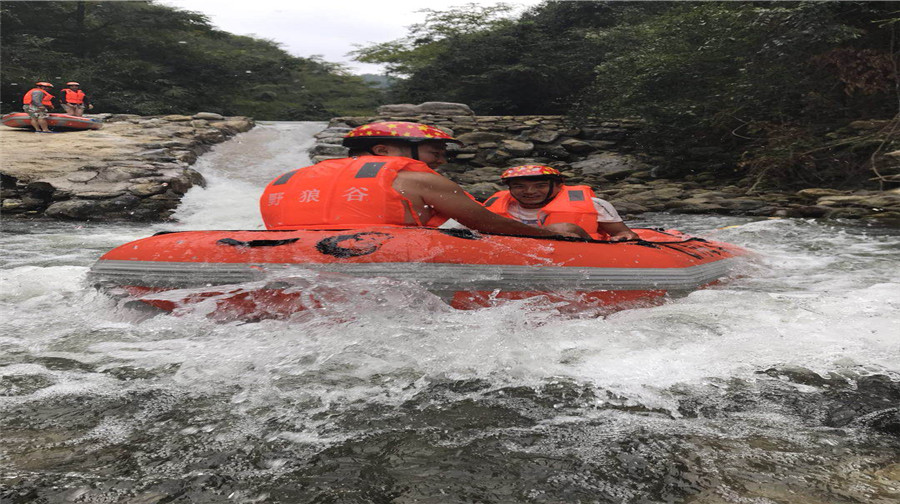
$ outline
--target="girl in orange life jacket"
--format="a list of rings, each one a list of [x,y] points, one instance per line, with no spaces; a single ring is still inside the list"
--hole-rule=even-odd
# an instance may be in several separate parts
[[[79,88],[81,84],[73,81],[66,83],[67,88],[61,89],[61,103],[67,114],[75,116],[82,116],[85,108],[92,109],[93,107],[85,93]]]
[[[626,226],[610,204],[596,197],[589,186],[566,186],[562,184],[563,178],[560,172],[552,167],[540,165],[524,165],[508,169],[501,176],[501,181],[509,186],[509,190],[499,192],[486,200],[485,205],[490,211],[527,223],[556,228],[566,223],[577,226],[594,239],[617,241],[632,239],[637,239],[637,235]]]
[[[36,83],[34,88],[25,93],[23,100],[23,110],[29,115],[32,126],[36,133],[52,133],[49,129],[47,122],[48,112],[54,108],[53,101],[54,97],[48,91],[54,86],[50,83],[41,81]]]
[[[267,229],[286,229],[307,228],[332,229],[373,225],[422,226],[436,226],[448,218],[453,218],[474,229],[486,232],[550,237],[558,233],[526,225],[492,214],[466,196],[460,186],[430,169],[444,163],[444,144],[457,141],[442,131],[427,125],[405,122],[380,122],[361,126],[348,133],[343,142],[356,157],[329,160],[282,175],[267,186],[260,201],[262,215]]]

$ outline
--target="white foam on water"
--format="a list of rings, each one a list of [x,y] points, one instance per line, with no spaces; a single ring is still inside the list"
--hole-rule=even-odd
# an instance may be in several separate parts
[[[174,217],[180,223],[176,228],[193,230],[210,229],[263,229],[258,200],[266,184],[282,173],[312,164],[306,152],[314,143],[313,135],[325,128],[326,123],[310,122],[296,123],[261,123],[250,131],[239,135],[231,141],[215,146],[211,152],[203,155],[193,168],[200,172],[207,181],[207,187],[194,187],[185,196]]]
[[[292,320],[266,320],[258,323],[214,322],[202,310],[144,320],[134,319],[81,281],[88,267],[104,250],[160,229],[219,229],[260,228],[256,201],[264,185],[278,174],[304,165],[312,131],[324,126],[317,123],[299,125],[264,125],[212,151],[196,166],[210,182],[207,189],[192,189],[176,215],[181,224],[128,227],[92,225],[76,230],[63,223],[15,235],[4,246],[0,300],[0,347],[35,357],[57,357],[96,365],[96,371],[59,374],[57,383],[28,397],[36,401],[48,395],[126,393],[142,387],[164,388],[176,394],[225,394],[232,409],[250,415],[257,408],[273,408],[287,416],[307,412],[285,436],[308,440],[336,434],[317,431],[313,413],[338,405],[378,403],[400,404],[434,381],[478,379],[495,386],[539,386],[561,378],[612,391],[646,406],[673,409],[672,386],[702,387],[711,380],[735,378],[753,380],[757,372],[778,365],[798,365],[822,373],[848,369],[900,373],[900,351],[896,336],[900,321],[899,235],[892,231],[808,220],[759,220],[718,216],[648,215],[648,224],[676,228],[747,247],[759,254],[739,269],[745,275],[654,307],[623,311],[604,318],[576,318],[560,315],[547,301],[537,298],[474,311],[454,311],[417,286],[382,280],[362,280],[349,284],[348,298],[324,310],[299,312]],[[103,372],[125,366],[145,370],[174,369],[144,382],[114,381]],[[312,288],[341,289],[331,282],[304,277]],[[66,264],[53,263],[63,250]]]

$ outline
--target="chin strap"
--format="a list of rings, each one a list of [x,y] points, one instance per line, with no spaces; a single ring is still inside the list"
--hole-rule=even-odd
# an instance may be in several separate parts
[[[554,199],[555,195],[553,194],[557,183],[559,183],[555,179],[551,179],[551,184],[548,190],[547,195],[544,200],[540,205],[543,206],[547,204]]]

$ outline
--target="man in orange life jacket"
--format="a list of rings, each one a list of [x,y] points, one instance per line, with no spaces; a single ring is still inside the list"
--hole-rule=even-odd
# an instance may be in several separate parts
[[[328,160],[281,175],[266,187],[260,201],[262,217],[267,229],[338,229],[371,225],[419,226],[436,227],[451,218],[472,229],[490,233],[547,237],[563,235],[576,237],[575,233],[557,232],[528,225],[491,213],[470,198],[461,187],[432,169],[446,163],[446,143],[461,143],[439,129],[427,125],[408,122],[376,122],[357,127],[346,135],[342,144],[349,148],[351,157]]]
[[[563,223],[577,224],[590,238],[614,241],[637,239],[638,235],[625,225],[613,206],[606,201],[596,198],[591,188],[587,186],[563,186],[563,176],[556,168],[540,165],[524,165],[507,169],[501,176],[501,182],[507,185],[510,189],[495,194],[485,201],[485,207],[495,213],[512,218],[524,223],[546,227],[552,229]]]
[[[32,126],[36,133],[52,133],[49,129],[47,122],[49,111],[53,109],[54,105],[52,101],[55,98],[48,92],[53,86],[50,82],[36,82],[35,87],[26,92],[23,98],[23,110],[29,115]]]
[[[82,116],[84,112],[85,108],[92,109],[93,107],[89,99],[81,89],[79,83],[74,81],[65,83],[67,87],[61,90],[61,103],[67,114],[75,116]]]

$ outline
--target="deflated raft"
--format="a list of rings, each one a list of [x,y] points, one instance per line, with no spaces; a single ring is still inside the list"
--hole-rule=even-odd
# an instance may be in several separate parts
[[[412,282],[440,296],[454,308],[467,309],[489,306],[503,299],[520,299],[542,295],[576,309],[590,307],[626,307],[676,292],[688,292],[714,283],[727,275],[735,259],[748,251],[733,245],[691,237],[675,231],[636,229],[642,240],[623,242],[582,241],[481,234],[464,230],[394,227],[374,227],[350,230],[230,231],[197,231],[162,233],[117,247],[102,256],[91,268],[87,279],[98,288],[166,311],[213,298],[218,308],[238,317],[287,316],[294,312],[327,304],[328,299],[314,299],[290,283],[279,281],[299,270],[325,272],[349,277],[382,278]]]
[[[102,122],[84,117],[75,116],[64,114],[52,113],[47,116],[47,123],[49,127],[57,129],[75,129],[79,130],[92,129],[101,129]],[[10,127],[19,128],[32,128],[30,118],[27,113],[22,112],[6,114],[0,117],[0,123]]]

